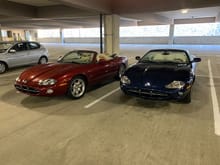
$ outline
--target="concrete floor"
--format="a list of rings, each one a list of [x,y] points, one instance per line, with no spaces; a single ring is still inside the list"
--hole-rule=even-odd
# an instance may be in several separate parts
[[[88,92],[84,97],[79,100],[71,100],[65,96],[55,97],[32,97],[16,92],[13,86],[14,80],[25,67],[13,69],[0,76],[0,164],[3,165],[146,165],[220,165],[220,137],[215,134],[218,117],[214,119],[211,88],[215,88],[218,102],[220,101],[220,55],[220,46],[185,46],[174,46],[177,48],[186,48],[195,54],[202,57],[202,62],[198,65],[197,72],[197,79],[193,88],[192,97],[192,102],[189,104],[181,104],[173,102],[144,100],[123,95],[120,90],[116,90],[115,92],[88,108],[86,106],[119,87],[119,82],[115,81]],[[70,44],[66,45],[56,44],[46,44],[49,50],[51,57],[50,61],[54,61],[61,55],[69,50],[80,48],[98,50],[98,45],[88,45]],[[130,63],[133,63],[135,55],[141,55],[151,48],[172,47],[168,45],[121,45],[121,54],[129,56]],[[209,82],[210,76],[208,66],[208,60],[211,60],[211,67],[213,75],[214,85]]]

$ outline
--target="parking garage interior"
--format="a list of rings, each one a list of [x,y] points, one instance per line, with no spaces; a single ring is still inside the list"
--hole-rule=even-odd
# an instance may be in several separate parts
[[[96,86],[90,90],[81,98],[75,101],[64,96],[47,97],[29,96],[19,92],[14,87],[14,82],[21,72],[34,66],[30,65],[10,69],[5,73],[0,75],[0,164],[5,165],[88,165],[98,164],[121,165],[135,164],[164,165],[218,165],[220,161],[220,113],[219,109],[220,93],[220,76],[219,72],[220,62],[220,35],[182,36],[175,36],[175,27],[184,24],[194,24],[198,25],[207,24],[218,24],[220,17],[220,2],[216,0],[204,1],[206,0],[194,1],[182,0],[177,2],[172,0],[165,1],[141,0],[134,1],[118,0],[40,0],[36,1],[20,0],[0,0],[0,41],[16,41],[27,40],[36,41],[47,47],[49,54],[49,63],[55,63],[59,57],[72,50],[78,49],[93,50],[98,52],[115,53],[128,57],[129,66],[136,63],[135,56],[143,56],[148,50],[165,48],[184,49],[203,60],[197,66],[195,83],[193,87],[192,100],[190,104],[184,104],[174,101],[165,101],[141,99],[125,95],[119,90],[119,81],[113,80]],[[164,36],[121,36],[120,28],[125,27],[160,26],[168,26],[168,34]],[[99,28],[99,37],[65,37],[64,33],[65,29],[80,29]],[[39,38],[39,30],[45,30],[58,29],[59,36]]]

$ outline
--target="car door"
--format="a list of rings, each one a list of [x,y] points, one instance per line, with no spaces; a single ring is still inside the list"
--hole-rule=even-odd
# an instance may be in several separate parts
[[[27,54],[28,56],[27,47],[26,43],[17,43],[10,49],[9,50],[7,56],[8,65],[12,67],[16,66],[20,66],[28,64],[28,59]],[[14,50],[16,51],[13,51]]]
[[[88,69],[88,73],[89,79],[91,84],[94,84],[102,81],[106,79],[109,75],[108,76],[109,63],[107,61],[101,60],[97,61],[93,60],[95,61],[91,64],[89,71]]]
[[[40,46],[38,43],[34,42],[28,42],[27,44],[29,51],[28,50],[28,55],[30,59],[30,62],[33,63],[38,63],[39,59],[41,55]]]
[[[110,76],[111,77],[116,75],[119,69],[119,62],[115,59],[110,59],[112,60],[108,61],[109,65],[108,70],[108,76]]]

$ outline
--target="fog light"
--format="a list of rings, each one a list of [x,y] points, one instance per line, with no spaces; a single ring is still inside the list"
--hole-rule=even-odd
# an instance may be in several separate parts
[[[178,95],[182,96],[183,94],[183,92],[178,92]]]
[[[52,94],[54,91],[52,89],[48,89],[46,93],[48,94]]]

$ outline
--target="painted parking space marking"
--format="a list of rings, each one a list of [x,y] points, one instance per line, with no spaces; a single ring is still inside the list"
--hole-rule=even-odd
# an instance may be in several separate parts
[[[208,75],[201,75],[197,74],[196,77],[209,78],[211,77]],[[211,78],[218,79],[220,78],[220,76],[214,76]]]
[[[208,61],[208,65],[209,75],[210,85],[211,95],[213,108],[214,120],[215,134],[218,136],[220,136],[220,117],[219,106],[217,97],[216,92],[215,85],[214,83],[212,70],[211,65],[210,58]]]
[[[101,97],[97,99],[89,104],[83,107],[85,108],[86,108],[86,109],[91,107],[104,99],[109,96],[118,91],[120,88],[119,87],[115,89]]]

